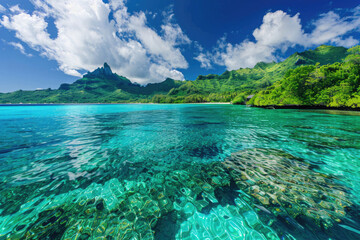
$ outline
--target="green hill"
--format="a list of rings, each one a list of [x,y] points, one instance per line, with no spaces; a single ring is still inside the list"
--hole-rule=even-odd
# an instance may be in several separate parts
[[[160,83],[148,84],[146,87],[132,82],[128,79],[112,72],[109,65],[105,63],[103,67],[85,75],[80,79],[71,84],[63,84],[56,90],[19,91],[0,94],[0,103],[109,103],[132,102],[178,103],[187,102],[226,102],[243,103],[247,96],[258,92],[268,87],[281,80],[288,71],[304,65],[313,65],[317,63],[321,65],[331,64],[337,62],[343,62],[346,57],[350,54],[348,50],[342,47],[320,46],[314,50],[310,50],[300,53],[295,53],[282,62],[277,63],[273,62],[269,63],[260,62],[253,68],[243,68],[232,71],[227,71],[220,75],[212,74],[204,76],[200,75],[195,81],[179,81],[168,79]]]
[[[322,45],[314,50],[310,50],[300,53],[295,53],[282,62],[278,63],[273,62],[269,63],[260,62],[253,68],[242,68],[238,70],[231,71],[227,71],[220,75],[211,74],[206,76],[201,75],[194,81],[189,81],[178,88],[173,89],[166,95],[156,96],[153,102],[226,102],[243,103],[248,95],[254,94],[260,90],[272,85],[275,82],[281,80],[287,71],[294,69],[302,65],[309,65],[319,63],[323,65],[336,62],[340,62],[344,60],[348,54],[346,48],[329,46]]]
[[[301,66],[293,70],[288,71],[282,79],[266,89],[259,92],[248,103],[257,106],[287,106],[291,105],[306,106],[340,107],[349,108],[360,108],[360,45],[347,50],[345,58],[338,62],[321,66],[320,64]],[[337,58],[324,56],[322,61],[330,63]],[[310,51],[306,54],[313,54]]]
[[[112,72],[110,67],[106,62],[103,67],[85,75],[80,79],[71,84],[62,84],[59,89],[53,90],[49,89],[45,90],[27,91],[23,91],[21,90],[10,93],[6,93],[0,94],[0,103],[105,103],[128,102],[149,102],[154,94],[165,94],[173,88],[181,86],[185,82],[168,79],[160,83],[148,84],[146,87],[132,82],[128,79]]]

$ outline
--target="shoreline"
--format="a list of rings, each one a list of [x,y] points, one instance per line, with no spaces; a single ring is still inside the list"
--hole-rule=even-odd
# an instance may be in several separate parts
[[[345,111],[360,112],[360,108],[342,107],[330,107],[319,105],[276,105],[258,106],[254,105],[234,104],[230,102],[203,102],[201,103],[14,103],[0,104],[0,107],[21,106],[50,106],[83,105],[197,105],[195,104],[204,105],[235,105],[246,106],[254,108],[259,108],[271,110],[283,109],[304,110],[332,110]]]
[[[232,103],[228,102],[204,102],[202,103],[12,103],[0,104],[0,107],[7,106],[53,106],[72,105],[172,105],[187,104],[191,105],[198,104],[217,105],[229,105]]]
[[[342,107],[329,107],[321,105],[278,105],[269,105],[263,106],[249,105],[250,107],[259,108],[276,110],[277,109],[288,109],[307,110],[330,110],[349,111],[360,111],[360,108]]]

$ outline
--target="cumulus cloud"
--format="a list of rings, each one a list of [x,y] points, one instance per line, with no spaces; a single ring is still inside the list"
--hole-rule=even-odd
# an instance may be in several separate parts
[[[124,0],[110,0],[108,4],[100,0],[66,0],[62,1],[52,0],[32,0],[36,10],[30,13],[16,6],[10,7],[10,13],[3,16],[0,21],[0,25],[15,32],[15,36],[30,47],[49,59],[58,61],[60,70],[69,75],[80,76],[81,71],[91,71],[107,61],[115,72],[141,84],[163,81],[167,77],[183,80],[184,76],[178,69],[188,68],[188,64],[178,47],[191,42],[178,25],[168,16],[164,21],[159,33],[147,25],[146,15],[142,12],[131,14],[129,13]],[[53,22],[57,31],[54,38],[48,31],[49,25]],[[110,13],[114,17],[109,20]]]
[[[29,57],[30,57],[33,55],[26,53],[24,46],[20,43],[16,42],[9,42],[8,44],[14,47],[14,48],[18,50],[23,54]]]
[[[302,26],[299,13],[292,16],[283,11],[269,12],[264,16],[261,26],[253,31],[253,41],[247,39],[239,43],[235,44],[227,43],[225,38],[220,40],[212,52],[205,53],[201,52],[195,59],[201,63],[201,67],[207,68],[212,62],[219,65],[225,66],[229,71],[243,67],[252,67],[257,63],[261,61],[269,62],[279,60],[277,53],[286,51],[291,47],[299,46],[308,47],[324,44],[333,44],[338,46],[351,47],[360,42],[347,34],[360,30],[360,6],[354,9],[347,11],[347,16],[341,16],[333,11],[320,15],[318,19],[312,22],[313,29],[310,33],[305,32]]]
[[[174,47],[176,39],[167,39],[167,35],[163,38],[157,34],[154,30],[146,26],[146,17],[144,13],[139,13],[139,14],[131,16],[129,20],[129,28],[134,31],[136,36],[147,50],[150,54],[161,57],[165,61],[175,68],[187,68],[188,64],[184,57],[181,53],[180,50]]]
[[[303,33],[301,22],[298,14],[291,16],[286,13],[282,11],[277,11],[272,13],[268,13],[263,17],[263,21],[262,25],[258,28],[254,30],[253,35],[255,39],[257,44],[267,46],[277,47],[281,47],[289,45],[293,45],[304,41],[304,31]]]
[[[241,67],[253,67],[257,62],[262,61],[269,62],[275,60],[274,51],[276,49],[265,45],[259,44],[249,41],[245,41],[240,44],[233,45],[229,43],[220,48],[217,51],[214,56],[214,62],[219,65],[223,65],[227,67],[228,70],[232,70],[237,69]]]

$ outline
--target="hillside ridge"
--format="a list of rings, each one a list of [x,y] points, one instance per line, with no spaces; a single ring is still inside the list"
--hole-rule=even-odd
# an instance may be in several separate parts
[[[331,64],[335,62],[342,62],[348,54],[347,48],[322,45],[315,49],[293,54],[283,61],[278,63],[274,62],[267,63],[263,62],[259,62],[252,68],[241,68],[237,70],[227,71],[219,75],[215,74],[204,75],[200,75],[193,81],[183,81],[168,79],[159,83],[152,83],[142,86],[136,83],[132,83],[128,78],[121,76],[113,72],[107,63],[91,72],[86,73],[83,77],[70,84],[66,83],[60,85],[59,89],[52,89],[29,91],[18,91],[0,94],[0,103],[115,103],[138,102],[170,103],[193,102],[226,102],[243,103],[247,96],[254,94],[272,85],[283,78],[288,71],[304,65],[313,65],[317,63],[321,65]]]

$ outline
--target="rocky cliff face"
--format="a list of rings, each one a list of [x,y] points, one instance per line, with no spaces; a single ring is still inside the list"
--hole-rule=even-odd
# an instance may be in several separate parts
[[[88,73],[84,75],[84,78],[111,78],[116,76],[117,75],[113,73],[110,67],[107,63],[104,63],[104,66],[100,68],[98,68],[92,72],[88,72]]]

